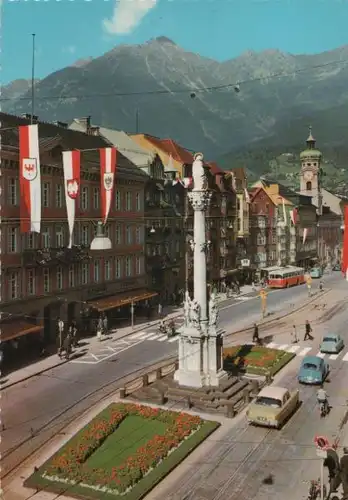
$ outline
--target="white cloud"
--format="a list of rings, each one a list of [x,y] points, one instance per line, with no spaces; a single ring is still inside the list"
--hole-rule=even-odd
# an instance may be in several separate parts
[[[115,0],[115,4],[111,18],[103,20],[103,26],[106,32],[110,34],[129,34],[134,30],[148,12],[155,7],[159,0]]]
[[[76,51],[76,47],[72,45],[71,46],[63,47],[62,51],[65,53],[74,54]]]

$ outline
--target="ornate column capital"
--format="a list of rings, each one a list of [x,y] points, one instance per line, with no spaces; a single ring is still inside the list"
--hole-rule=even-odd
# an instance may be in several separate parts
[[[188,195],[189,199],[193,208],[193,210],[198,211],[206,211],[209,207],[212,196],[212,192],[210,191],[192,191],[188,193]]]

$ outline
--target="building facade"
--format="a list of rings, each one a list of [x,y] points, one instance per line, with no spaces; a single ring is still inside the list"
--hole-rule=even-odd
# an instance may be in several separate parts
[[[261,185],[250,193],[251,204],[250,225],[250,251],[252,258],[252,268],[259,271],[273,266],[277,265],[277,210],[275,204]]]
[[[41,172],[42,202],[42,218],[40,234],[33,233],[21,234],[19,226],[20,219],[19,186],[19,158],[18,125],[29,125],[29,120],[1,113],[2,127],[6,129],[2,138],[2,173],[1,182],[2,194],[6,200],[2,208],[2,235],[1,244],[2,262],[1,287],[2,337],[4,341],[21,337],[29,333],[41,332],[46,343],[55,341],[57,317],[62,318],[64,322],[88,320],[95,313],[107,310],[111,321],[129,316],[129,307],[132,302],[139,302],[150,299],[156,293],[149,291],[144,260],[145,248],[144,195],[147,176],[118,151],[114,191],[106,232],[112,243],[112,250],[92,251],[88,248],[95,234],[97,222],[101,219],[100,196],[100,170],[98,149],[109,146],[101,137],[89,135],[67,129],[65,124],[61,126],[45,123],[38,123]],[[81,150],[81,183],[73,237],[73,247],[68,249],[68,229],[62,161],[62,150]]]
[[[275,266],[283,267],[290,265],[294,265],[307,268],[314,264],[317,252],[317,224],[316,209],[310,196],[301,195],[281,184],[270,181],[261,180],[255,184],[251,195],[252,207],[252,219],[251,223],[252,241],[255,267],[260,270],[267,270]]]
[[[143,147],[142,143],[129,136],[125,132],[91,125],[90,118],[74,119],[68,128],[83,131],[88,134],[88,129],[97,130],[99,134],[146,174],[147,178],[145,187],[144,206],[145,268],[151,290],[158,292],[158,299],[162,304],[172,304],[178,302],[182,295],[178,292],[184,289],[185,277],[185,261],[184,257],[185,247],[184,230],[184,206],[185,190],[182,184],[173,182],[176,177],[176,171],[173,163],[163,151],[162,158],[155,149],[147,149]]]
[[[233,230],[236,255],[236,266],[239,270],[237,275],[239,283],[249,282],[251,281],[252,275],[250,247],[250,197],[248,191],[248,185],[246,173],[243,168],[234,168],[229,173],[232,178],[232,188],[236,194],[236,210],[234,216]]]
[[[316,147],[316,141],[311,130],[309,136],[306,142],[307,146],[305,150],[301,152],[300,157],[301,161],[300,182],[300,193],[311,197],[314,204],[317,210],[317,263],[324,266],[327,265],[331,266],[340,262],[341,258],[343,241],[341,228],[343,223],[343,208],[346,203],[343,198],[332,193],[323,188],[322,183],[322,178],[325,173],[323,169],[322,162],[323,157],[321,152]]]

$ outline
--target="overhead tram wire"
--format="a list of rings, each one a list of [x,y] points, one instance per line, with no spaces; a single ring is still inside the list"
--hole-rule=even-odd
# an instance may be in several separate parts
[[[226,84],[210,86],[194,87],[172,89],[168,89],[131,92],[92,93],[88,94],[60,95],[50,96],[42,96],[36,95],[35,100],[47,100],[45,101],[56,100],[79,99],[118,97],[127,97],[146,96],[157,95],[184,94],[219,91],[238,88],[243,85],[258,82],[280,78],[287,77],[317,69],[328,67],[335,65],[343,65],[348,64],[348,59],[341,59],[326,63],[293,70],[289,72],[280,72],[271,74],[267,76],[257,77],[233,82]],[[24,96],[17,98],[12,97],[4,98],[0,98],[0,102],[19,101],[29,101],[33,98]]]

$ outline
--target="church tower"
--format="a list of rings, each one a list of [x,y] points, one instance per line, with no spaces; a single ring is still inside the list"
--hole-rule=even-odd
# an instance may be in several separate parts
[[[320,193],[320,171],[322,154],[316,147],[316,142],[312,134],[312,127],[310,127],[309,135],[307,141],[307,148],[300,153],[301,168],[300,175],[300,190],[301,194],[311,196],[313,197],[313,201],[318,200]]]

